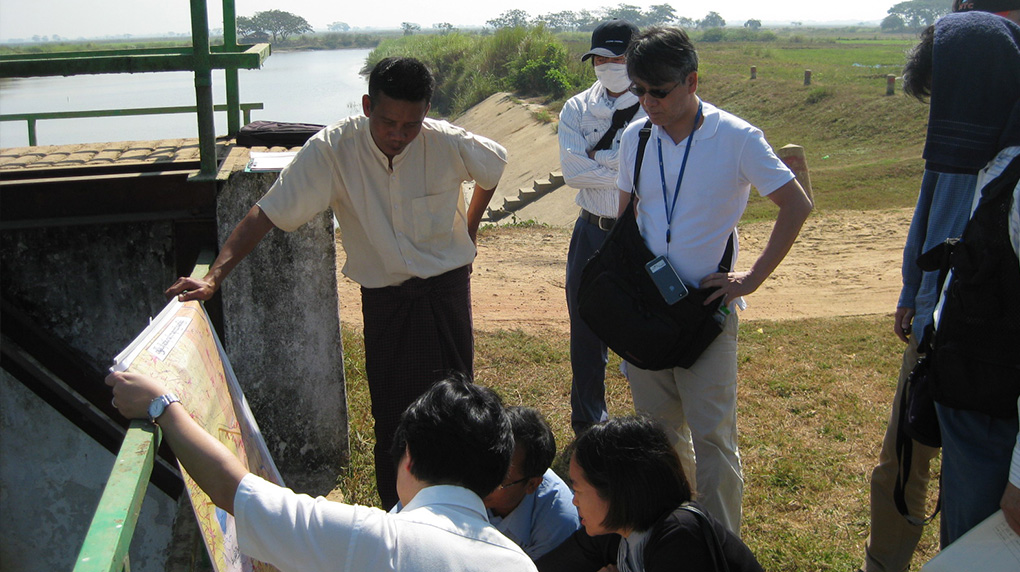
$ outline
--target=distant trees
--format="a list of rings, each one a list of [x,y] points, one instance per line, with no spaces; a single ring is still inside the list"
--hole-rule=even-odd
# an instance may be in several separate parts
[[[456,28],[451,24],[447,22],[443,22],[441,23],[434,23],[432,27],[436,30],[445,35],[456,30]]]
[[[744,23],[744,27],[749,29],[755,31],[759,30],[762,26],[761,20],[756,19],[749,19]]]
[[[906,30],[906,24],[901,16],[897,14],[890,14],[884,18],[880,24],[880,29],[884,32],[901,32]]]
[[[714,11],[711,11],[701,20],[697,22],[697,27],[701,29],[721,28],[726,26],[726,22],[721,15]]]
[[[409,36],[421,30],[421,26],[419,24],[410,22],[402,22],[401,27],[405,36]]]
[[[520,9],[511,9],[486,22],[486,26],[495,30],[533,25],[543,25],[551,31],[591,31],[600,23],[615,18],[624,19],[642,28],[655,25],[666,26],[674,25],[692,29],[697,23],[691,18],[678,16],[675,9],[669,4],[656,4],[643,11],[639,6],[623,3],[613,7],[604,7],[595,12],[587,10],[555,12],[537,16],[533,18],[525,11]],[[725,26],[725,22],[717,13],[713,12],[714,16],[711,21],[723,22],[713,27]]]
[[[486,26],[496,29],[524,27],[528,25],[529,15],[526,11],[519,9],[513,9],[502,13],[502,14],[486,22]]]
[[[899,16],[906,26],[915,29],[920,29],[931,25],[939,18],[951,12],[951,3],[945,0],[907,0],[894,5],[888,9],[888,14]]]
[[[285,40],[288,36],[313,31],[311,26],[304,18],[291,13],[279,10],[271,10],[256,13],[251,17],[240,16],[236,18],[236,28],[238,35],[243,37],[264,34],[271,36],[273,42],[280,40]]]
[[[651,5],[643,16],[643,25],[668,25],[677,23],[678,19],[674,8],[668,4]]]
[[[332,23],[328,26],[328,30],[332,32],[347,32],[350,30],[350,26],[345,22],[337,21]]]

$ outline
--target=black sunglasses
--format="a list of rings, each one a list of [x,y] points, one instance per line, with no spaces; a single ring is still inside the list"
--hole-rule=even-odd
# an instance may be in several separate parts
[[[646,93],[657,99],[664,99],[675,89],[684,82],[684,80],[680,80],[672,87],[667,90],[663,89],[646,89],[635,84],[633,84],[629,87],[629,91],[638,97],[643,97]]]
[[[509,483],[502,484],[498,487],[500,490],[508,488],[515,485],[520,484],[527,481],[533,477],[523,477],[523,478],[513,481]]]

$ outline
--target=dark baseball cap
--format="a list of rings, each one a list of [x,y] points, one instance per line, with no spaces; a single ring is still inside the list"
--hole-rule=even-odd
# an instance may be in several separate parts
[[[581,57],[582,62],[593,56],[616,57],[624,54],[633,36],[637,35],[639,31],[637,27],[626,20],[614,19],[603,23],[596,27],[592,34],[591,49]]]
[[[995,13],[1011,11],[1020,9],[1020,0],[953,0],[953,12],[975,11],[979,11]]]

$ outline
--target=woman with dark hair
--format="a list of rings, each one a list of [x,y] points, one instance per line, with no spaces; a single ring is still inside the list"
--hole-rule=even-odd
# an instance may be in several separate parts
[[[594,572],[608,565],[615,565],[620,572],[695,571],[713,572],[727,570],[733,572],[762,570],[752,553],[736,536],[692,502],[692,493],[678,456],[661,427],[648,417],[633,416],[613,419],[593,426],[574,441],[567,449],[570,459],[569,473],[582,528],[536,563],[540,571],[559,572]]]

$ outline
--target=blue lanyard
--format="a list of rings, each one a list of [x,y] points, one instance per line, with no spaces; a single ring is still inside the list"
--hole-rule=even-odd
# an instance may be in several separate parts
[[[667,224],[665,237],[667,245],[671,242],[671,221],[674,214],[679,193],[694,134],[697,128],[698,123],[702,115],[702,104],[699,100],[699,106],[691,132],[687,138],[686,147],[673,196],[672,204],[669,203],[665,178],[661,141],[661,137],[657,139],[659,167],[660,171],[660,178],[662,189]]]

